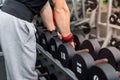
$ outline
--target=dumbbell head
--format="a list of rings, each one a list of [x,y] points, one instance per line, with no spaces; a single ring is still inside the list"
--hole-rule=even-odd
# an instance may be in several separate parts
[[[50,34],[51,33],[46,31],[42,33],[40,37],[40,44],[46,51],[48,48],[48,46],[46,45],[48,45],[50,40],[52,37],[52,35]]]
[[[79,50],[75,51],[75,50],[71,44],[61,44],[59,47],[58,52],[58,56],[61,63],[64,67],[66,67],[70,68],[71,66],[71,61],[72,57],[76,54],[79,54],[83,52],[89,52],[89,50],[87,49]]]
[[[113,0],[112,5],[114,8],[120,7],[119,6],[119,0]]]
[[[116,71],[110,64],[106,63],[101,63],[103,64],[99,64],[92,66],[89,70],[89,76],[88,80],[119,80],[119,78],[117,74],[116,75]]]
[[[83,36],[84,35],[78,34],[74,34],[74,38],[75,46],[75,50],[80,50],[80,47],[83,42],[85,39]]]
[[[90,23],[83,23],[85,24],[81,25],[83,32],[86,34],[90,33],[91,29],[90,25],[88,24]]]
[[[108,48],[104,48],[99,51],[98,56],[99,59],[103,58],[107,58],[108,59],[108,63],[109,63],[116,69],[118,64],[120,61],[120,52],[117,48],[113,47],[106,47]]]
[[[94,10],[97,6],[98,5],[97,0],[86,0],[85,5],[86,3],[86,9],[90,9],[90,11]]]
[[[62,44],[59,46],[58,53],[58,60],[60,60],[61,64],[65,67],[69,67],[70,65],[70,61],[73,56],[75,52],[75,50],[71,44],[69,44],[65,43],[67,44]]]
[[[51,38],[51,39],[48,46],[49,46],[49,51],[52,55],[54,58],[58,58],[57,54],[58,48],[62,43],[62,42],[58,37],[55,37]]]
[[[78,78],[79,79],[83,80],[87,80],[88,69],[90,69],[93,65],[103,63],[108,61],[105,59],[98,60],[94,61],[93,57],[88,53],[82,53],[80,54],[76,54],[73,56],[72,63],[72,69],[74,73],[75,73]]]
[[[118,12],[114,12],[110,17],[109,20],[111,24],[116,24],[117,22],[117,21],[119,14]]]
[[[48,48],[49,42],[52,37],[58,37],[56,29],[55,31],[49,31],[45,30],[42,34],[41,32],[40,41],[40,43],[42,47],[46,50],[48,50]]]
[[[97,55],[100,49],[100,45],[97,40],[93,39],[89,39],[91,40],[86,40],[82,43],[81,48],[82,49],[89,49],[89,53],[91,54],[94,59],[97,59]]]
[[[112,46],[116,47],[117,45],[118,40],[115,38],[111,38],[110,42],[110,46]]]
[[[119,26],[120,26],[120,12],[118,12],[118,16],[116,24]]]

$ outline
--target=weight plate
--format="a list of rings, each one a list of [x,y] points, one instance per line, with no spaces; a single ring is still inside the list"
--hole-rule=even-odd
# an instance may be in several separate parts
[[[108,63],[110,63],[116,70],[118,62],[120,62],[120,52],[117,48],[113,47],[106,47],[108,48],[104,48],[99,51],[98,55],[99,59],[106,58],[108,59]]]
[[[82,25],[83,29],[83,32],[86,34],[90,33],[91,29],[90,25],[88,24],[90,23],[86,23]]]
[[[80,50],[80,47],[81,45],[85,39],[81,34],[75,34],[74,37],[75,46],[75,50]]]
[[[48,32],[43,32],[40,37],[40,45],[46,50],[48,50],[48,46],[49,42],[52,37],[52,35]]]
[[[94,60],[90,54],[88,53],[81,53],[79,54],[75,54],[72,59],[72,69],[75,74],[78,78],[80,80],[87,80],[87,76],[86,78],[88,71],[88,70],[90,67],[94,65]]]
[[[110,41],[110,46],[112,46],[116,47],[117,45],[118,40],[116,38],[112,38]]]
[[[89,49],[89,52],[95,60],[97,59],[97,55],[100,49],[100,45],[97,40],[93,39],[89,39],[91,40],[86,40],[82,43],[81,48],[82,49]]]
[[[49,46],[49,51],[52,55],[53,57],[57,59],[58,58],[57,53],[58,48],[62,43],[62,42],[58,37],[55,37],[51,38],[51,39],[48,46]]]
[[[90,68],[89,72],[89,76],[88,80],[119,80],[119,79],[114,68],[109,64],[107,63],[103,63],[101,64],[95,65]]]
[[[58,52],[58,56],[61,63],[64,67],[66,67],[70,68],[71,62],[70,64],[71,60],[71,59],[75,53],[75,50],[72,46],[72,45],[65,43],[67,44],[61,44],[59,47]]]

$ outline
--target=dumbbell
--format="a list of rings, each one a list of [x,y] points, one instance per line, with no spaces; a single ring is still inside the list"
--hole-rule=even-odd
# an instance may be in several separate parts
[[[117,45],[118,40],[117,39],[113,37],[112,39],[111,37],[110,44],[109,42],[110,46],[112,46],[116,47]]]
[[[114,8],[116,8],[120,6],[119,3],[120,0],[113,0],[112,4]]]
[[[57,53],[58,47],[62,44],[62,40],[61,39],[57,37],[54,37],[50,39],[48,47],[49,47],[49,50],[48,50],[52,55],[54,58],[58,59]]]
[[[81,27],[84,33],[86,34],[90,33],[91,29],[90,25],[88,24],[90,23],[85,23],[81,25]]]
[[[80,54],[75,54],[72,59],[72,70],[78,78],[80,80],[89,80],[87,79],[88,75],[88,70],[94,65],[104,63],[109,61],[105,58],[97,60],[94,61],[93,57],[88,53],[82,53]]]
[[[95,58],[93,59],[97,59],[96,55],[97,57],[97,54],[98,50],[99,52],[100,47],[99,43],[94,39],[90,39],[92,40],[84,40],[79,48],[81,48],[79,50],[75,49],[69,44],[63,44],[59,46],[58,52],[58,56],[61,63],[64,67],[66,67],[70,68],[71,66],[71,62],[72,58],[75,54],[79,54],[83,52],[88,52]],[[77,42],[76,44],[78,44]]]
[[[59,46],[63,43],[59,38],[54,37],[50,40],[49,45],[49,51],[53,56],[54,58],[58,59],[59,58],[57,54],[58,54],[58,50]],[[76,49],[79,49],[80,45],[80,42],[84,41],[85,38],[80,34],[76,34],[72,35],[74,36],[74,41],[79,44],[76,44],[77,48],[76,46]]]
[[[117,13],[119,13],[118,16],[116,24],[119,26],[120,26],[120,12]]]
[[[112,38],[110,41],[110,46],[113,46],[120,50],[120,40],[116,38]]]
[[[120,80],[120,77],[119,79],[120,75],[120,72],[116,71],[114,68],[114,67],[107,63],[103,63],[101,64],[95,65],[90,68],[89,71],[89,75],[88,80]]]
[[[110,63],[116,70],[120,61],[120,52],[117,48],[113,47],[105,47],[107,48],[103,48],[99,51],[98,55],[98,59],[106,58],[110,61],[107,62]]]
[[[84,40],[82,44],[81,45],[81,50],[84,49],[89,49],[89,52],[96,61],[99,50],[100,52],[101,47],[99,43],[96,39],[90,39],[88,40]]]
[[[52,37],[57,37],[58,35],[57,31],[56,30],[51,32],[45,31],[42,33],[41,32],[40,40],[40,44],[45,50],[49,50],[48,49],[49,42]]]
[[[36,37],[36,41],[39,45],[40,43],[40,37],[41,33],[45,31],[46,30],[41,28],[43,27],[39,27],[35,25],[36,31],[35,35]]]
[[[56,76],[53,72],[49,70],[51,65],[47,66],[43,66],[40,65],[36,66],[36,70],[38,74],[38,78],[44,77],[48,80],[58,80]]]
[[[112,13],[109,19],[110,23],[112,24],[116,24],[117,23],[118,15],[119,17],[119,12],[116,12]]]
[[[97,0],[86,0],[85,5],[86,5],[86,9],[91,9],[88,11],[90,11],[94,10],[97,6],[98,4]]]

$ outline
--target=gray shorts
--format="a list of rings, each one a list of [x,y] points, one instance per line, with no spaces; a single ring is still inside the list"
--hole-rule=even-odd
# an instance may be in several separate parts
[[[5,63],[7,75],[7,80],[37,80],[37,74],[35,70],[36,56],[36,43],[35,34],[36,30],[33,24],[23,20],[17,18],[4,12],[0,10],[0,44],[2,48],[3,52],[3,55],[5,59]]]

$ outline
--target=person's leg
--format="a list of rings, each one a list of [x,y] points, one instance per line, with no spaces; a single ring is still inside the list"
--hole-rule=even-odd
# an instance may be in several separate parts
[[[34,36],[35,32],[35,28],[32,23],[29,23],[25,21],[18,19],[10,15],[0,11],[0,32],[1,44],[2,48],[4,55],[3,53],[5,60],[5,64],[7,72],[7,80],[37,80],[38,77],[36,71],[35,72],[36,55],[36,45],[35,34]]]

